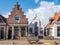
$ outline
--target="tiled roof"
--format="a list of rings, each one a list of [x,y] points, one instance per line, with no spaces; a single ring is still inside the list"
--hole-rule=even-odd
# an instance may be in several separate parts
[[[60,12],[56,13],[54,17],[53,17],[49,19],[53,19],[52,23],[48,23],[46,26],[46,29],[50,28],[53,24],[55,22],[57,22],[60,16]]]
[[[6,18],[4,17],[0,14],[1,17],[6,24]]]
[[[46,25],[46,29],[50,28],[53,24],[50,24],[50,23]]]

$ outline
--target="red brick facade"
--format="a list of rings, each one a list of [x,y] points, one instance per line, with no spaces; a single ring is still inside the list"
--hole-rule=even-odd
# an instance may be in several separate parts
[[[3,21],[3,23],[0,23],[0,30],[3,30],[3,31],[0,31],[0,34],[2,34],[0,35],[0,39],[20,39],[21,37],[26,37],[27,36],[27,28],[28,28],[28,19],[26,18],[26,15],[24,15],[24,13],[22,12],[22,9],[19,6],[18,1],[12,11],[8,18],[6,18],[1,15],[0,16],[3,19],[1,21]],[[16,17],[17,21],[19,21],[19,22],[15,22],[15,17]],[[1,35],[3,35],[2,37]],[[17,17],[19,17],[17,18]],[[9,31],[11,31],[9,32]],[[17,16],[17,17],[16,17]],[[3,27],[3,28],[2,28]],[[2,29],[1,28],[2,28]],[[16,31],[15,30],[16,30]],[[17,36],[16,36],[17,35]]]

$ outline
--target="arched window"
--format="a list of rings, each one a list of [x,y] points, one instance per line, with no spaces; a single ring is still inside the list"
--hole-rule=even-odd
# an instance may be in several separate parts
[[[35,22],[34,27],[34,29],[38,29],[37,22]]]
[[[4,23],[4,19],[3,21],[2,17],[0,17],[0,23]]]
[[[35,26],[37,26],[37,22],[35,22]]]
[[[29,27],[29,33],[32,33],[33,32],[31,27],[30,29]]]
[[[16,23],[20,22],[20,20],[19,16],[15,16],[15,21]]]

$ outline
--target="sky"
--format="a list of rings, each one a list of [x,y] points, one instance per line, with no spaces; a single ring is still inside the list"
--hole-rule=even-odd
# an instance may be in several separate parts
[[[36,14],[38,16],[42,24],[42,25],[46,26],[44,25],[48,24],[49,20],[49,18],[54,16],[56,12],[59,12],[60,10],[60,1],[58,0],[0,0],[0,14],[1,14],[6,17],[8,17],[8,16],[14,7],[14,4],[15,6],[16,2],[19,2],[20,6],[21,9],[22,7],[22,10],[28,19],[29,23],[30,23],[35,16]]]

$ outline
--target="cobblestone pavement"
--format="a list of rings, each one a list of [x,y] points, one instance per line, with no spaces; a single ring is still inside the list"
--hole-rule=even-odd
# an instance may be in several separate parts
[[[55,45],[55,42],[56,41],[56,43],[59,43],[56,45],[60,45],[60,40],[41,40],[40,41],[39,40],[40,44],[36,43],[37,44],[32,43],[34,44],[28,44],[30,43],[26,40],[27,41],[22,40],[24,41],[18,40],[1,40],[0,43],[0,45]],[[44,43],[41,43],[42,42]]]
[[[14,43],[16,44],[10,43],[0,43],[0,45],[41,45],[39,44],[35,44],[23,43]]]
[[[39,44],[0,44],[1,45],[41,45]]]
[[[14,40],[7,40],[5,41],[0,41],[0,45],[39,45],[41,45],[37,43],[29,44],[29,42],[28,41],[24,41]]]
[[[36,44],[38,43],[34,44],[24,43],[0,43],[0,45],[39,45],[41,44]]]

